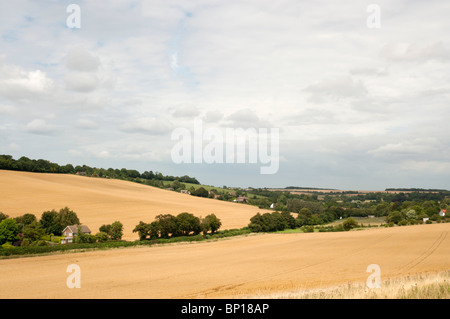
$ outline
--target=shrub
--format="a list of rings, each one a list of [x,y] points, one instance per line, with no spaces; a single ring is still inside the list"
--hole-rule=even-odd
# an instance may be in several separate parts
[[[19,229],[16,220],[15,220],[11,218],[3,219],[0,223],[0,245],[1,245],[8,242],[14,242],[20,238],[18,237]]]
[[[313,232],[314,232],[314,226],[310,225],[305,225],[301,227],[301,230],[306,233]]]
[[[106,242],[108,239],[108,234],[104,232],[99,232],[94,236],[96,237],[96,241],[99,242]]]
[[[398,226],[404,226],[408,224],[408,221],[404,219],[402,219],[402,220],[398,222]]]
[[[342,225],[345,231],[348,231],[358,226],[358,224],[355,219],[351,218],[353,217],[348,217],[342,224]]]

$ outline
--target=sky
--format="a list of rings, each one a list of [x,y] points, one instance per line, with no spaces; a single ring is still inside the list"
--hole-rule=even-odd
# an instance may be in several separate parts
[[[86,165],[105,168],[123,168],[161,172],[165,175],[189,175],[210,186],[277,187],[295,186],[361,190],[383,190],[389,187],[408,187],[450,189],[450,37],[450,1],[332,1],[201,0],[189,1],[162,0],[142,1],[35,1],[0,1],[0,154],[46,159],[61,164]],[[243,163],[225,159],[230,155],[226,146],[241,146],[225,134],[232,129],[250,131],[244,152],[249,156]],[[191,161],[178,162],[174,153],[182,145],[192,145],[191,153],[183,148],[182,155],[191,155]],[[207,161],[210,149],[223,150],[223,161]],[[275,168],[270,174],[260,173],[265,165],[268,155]]]

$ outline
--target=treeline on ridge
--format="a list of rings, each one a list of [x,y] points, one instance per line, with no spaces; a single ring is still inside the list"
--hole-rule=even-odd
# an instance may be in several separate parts
[[[16,160],[10,155],[0,155],[0,169],[32,172],[47,173],[73,174],[80,173],[90,176],[99,177],[118,179],[129,180],[140,182],[139,179],[151,181],[173,181],[177,180],[181,182],[196,184],[201,184],[196,178],[185,175],[181,177],[164,175],[160,172],[146,171],[142,173],[136,170],[123,168],[119,169],[108,168],[108,169],[92,167],[85,165],[81,165],[74,166],[71,164],[61,165],[42,159],[35,160],[24,156]]]

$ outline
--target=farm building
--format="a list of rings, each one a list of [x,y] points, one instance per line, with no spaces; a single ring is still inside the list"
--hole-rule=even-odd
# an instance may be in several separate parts
[[[240,203],[247,203],[248,201],[248,197],[244,196],[241,196],[237,197],[236,201]]]
[[[88,226],[84,225],[71,225],[67,227],[63,230],[62,234],[65,238],[60,242],[63,244],[69,243],[73,243],[78,233],[78,229],[80,228],[81,232],[85,234],[91,234],[91,231]]]
[[[446,213],[446,210],[442,210],[439,212],[439,216],[444,217]]]

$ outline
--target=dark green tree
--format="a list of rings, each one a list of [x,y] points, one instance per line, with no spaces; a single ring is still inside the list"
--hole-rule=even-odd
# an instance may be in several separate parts
[[[0,222],[0,245],[7,243],[12,243],[18,240],[19,239],[18,235],[19,231],[19,228],[16,221],[12,218],[8,218],[3,220]]]
[[[159,229],[160,237],[167,238],[171,236],[177,236],[179,232],[178,227],[177,218],[174,216],[170,214],[161,214],[157,216],[156,215],[156,220],[159,226]]]
[[[41,239],[45,234],[45,231],[41,223],[37,222],[38,221],[34,221],[30,223],[23,227],[23,237],[28,239],[31,242],[37,241]]]
[[[192,233],[195,235],[200,233],[201,229],[200,223],[200,219],[192,214],[190,213],[185,212],[177,215],[176,217],[178,228],[178,233],[185,236],[189,235]]]
[[[349,217],[342,224],[345,231],[348,231],[358,226],[358,224],[356,220],[354,218],[350,217]]]
[[[62,230],[63,230],[57,220],[58,213],[54,210],[50,210],[52,211],[47,211],[42,214],[39,222],[42,226],[44,230],[47,234],[61,235]]]
[[[120,221],[116,221],[111,224],[110,235],[111,239],[114,240],[121,240],[123,235],[123,225]]]

